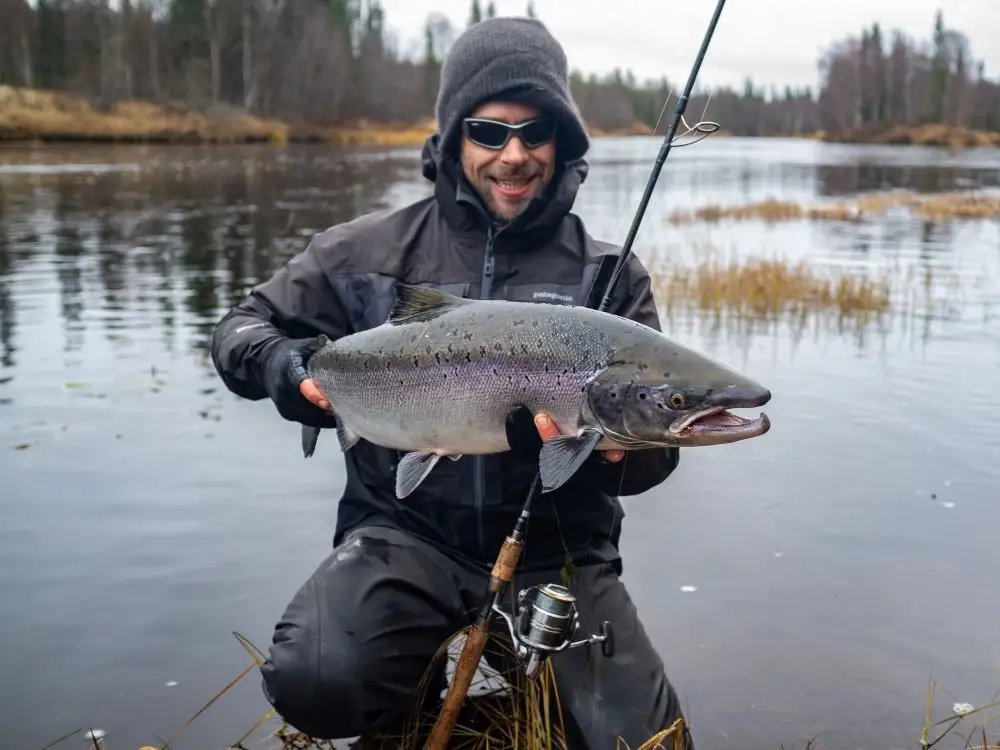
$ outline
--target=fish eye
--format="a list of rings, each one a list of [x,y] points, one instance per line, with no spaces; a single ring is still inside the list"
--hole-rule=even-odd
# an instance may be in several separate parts
[[[674,392],[670,397],[670,403],[671,407],[675,409],[679,409],[683,407],[685,403],[684,395],[678,392]]]

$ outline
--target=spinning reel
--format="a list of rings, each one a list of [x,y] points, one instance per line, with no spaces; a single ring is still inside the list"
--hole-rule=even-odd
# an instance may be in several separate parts
[[[571,640],[580,626],[575,596],[565,587],[557,584],[546,584],[521,590],[517,595],[518,611],[514,618],[494,603],[492,609],[507,623],[514,647],[516,658],[530,681],[536,679],[546,659],[555,653],[585,645],[600,643],[602,654],[606,657],[613,656],[615,643],[611,624],[608,620],[601,623],[598,634],[576,641]]]

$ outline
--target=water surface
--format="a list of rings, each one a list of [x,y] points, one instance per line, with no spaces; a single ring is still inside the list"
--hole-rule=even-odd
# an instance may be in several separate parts
[[[914,291],[908,314],[866,327],[815,318],[803,330],[781,322],[749,327],[673,306],[664,323],[675,335],[755,375],[773,391],[771,434],[753,442],[685,453],[677,473],[659,488],[624,502],[625,579],[689,712],[701,748],[800,747],[815,734],[821,747],[889,748],[917,744],[929,678],[940,680],[939,712],[958,700],[982,706],[1000,689],[999,570],[1000,420],[1000,221],[925,221],[901,212],[858,222],[733,222],[675,227],[665,220],[672,210],[773,198],[814,202],[847,199],[864,191],[998,189],[1000,152],[827,145],[795,140],[717,138],[671,153],[635,248],[649,263],[689,262],[706,252],[808,259],[830,268],[889,268],[898,279],[931,277],[931,300]],[[242,402],[222,388],[205,355],[211,327],[232,301],[304,246],[312,233],[373,209],[402,204],[429,193],[414,149],[351,154],[318,147],[97,147],[0,150],[0,477],[0,673],[6,676],[0,716],[8,748],[37,748],[79,725],[107,729],[111,748],[159,744],[246,665],[249,659],[232,634],[236,630],[264,648],[287,600],[328,550],[343,478],[342,458],[329,444],[311,461],[301,459],[297,431],[265,403]],[[577,207],[595,236],[622,241],[660,142],[635,138],[598,141]],[[267,709],[253,675],[197,720],[174,747],[222,747],[236,740]]]

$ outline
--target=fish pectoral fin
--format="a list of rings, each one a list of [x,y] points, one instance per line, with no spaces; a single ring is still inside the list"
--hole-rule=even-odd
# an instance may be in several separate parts
[[[303,425],[301,429],[301,441],[304,457],[308,458],[312,456],[316,447],[320,433],[320,428],[307,425]]]
[[[468,300],[442,291],[408,284],[398,283],[395,288],[395,299],[386,323],[393,325],[397,325],[405,323],[424,322],[434,319],[455,306],[469,304]]]
[[[441,458],[439,454],[414,451],[405,454],[398,464],[396,472],[396,490],[397,498],[402,499],[412,493],[426,477]]]
[[[337,435],[343,453],[346,452],[352,448],[361,438],[342,423],[338,418],[337,423]]]
[[[543,493],[557,489],[572,477],[602,439],[603,433],[599,430],[587,427],[579,436],[559,436],[549,439],[544,442],[539,455],[539,469]]]

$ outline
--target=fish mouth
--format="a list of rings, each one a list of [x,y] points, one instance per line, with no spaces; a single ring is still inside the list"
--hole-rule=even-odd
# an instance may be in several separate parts
[[[695,445],[709,445],[734,442],[759,436],[768,432],[770,428],[770,421],[766,413],[762,412],[755,418],[745,418],[731,412],[728,407],[719,405],[708,407],[688,414],[674,422],[668,431],[684,443]]]

